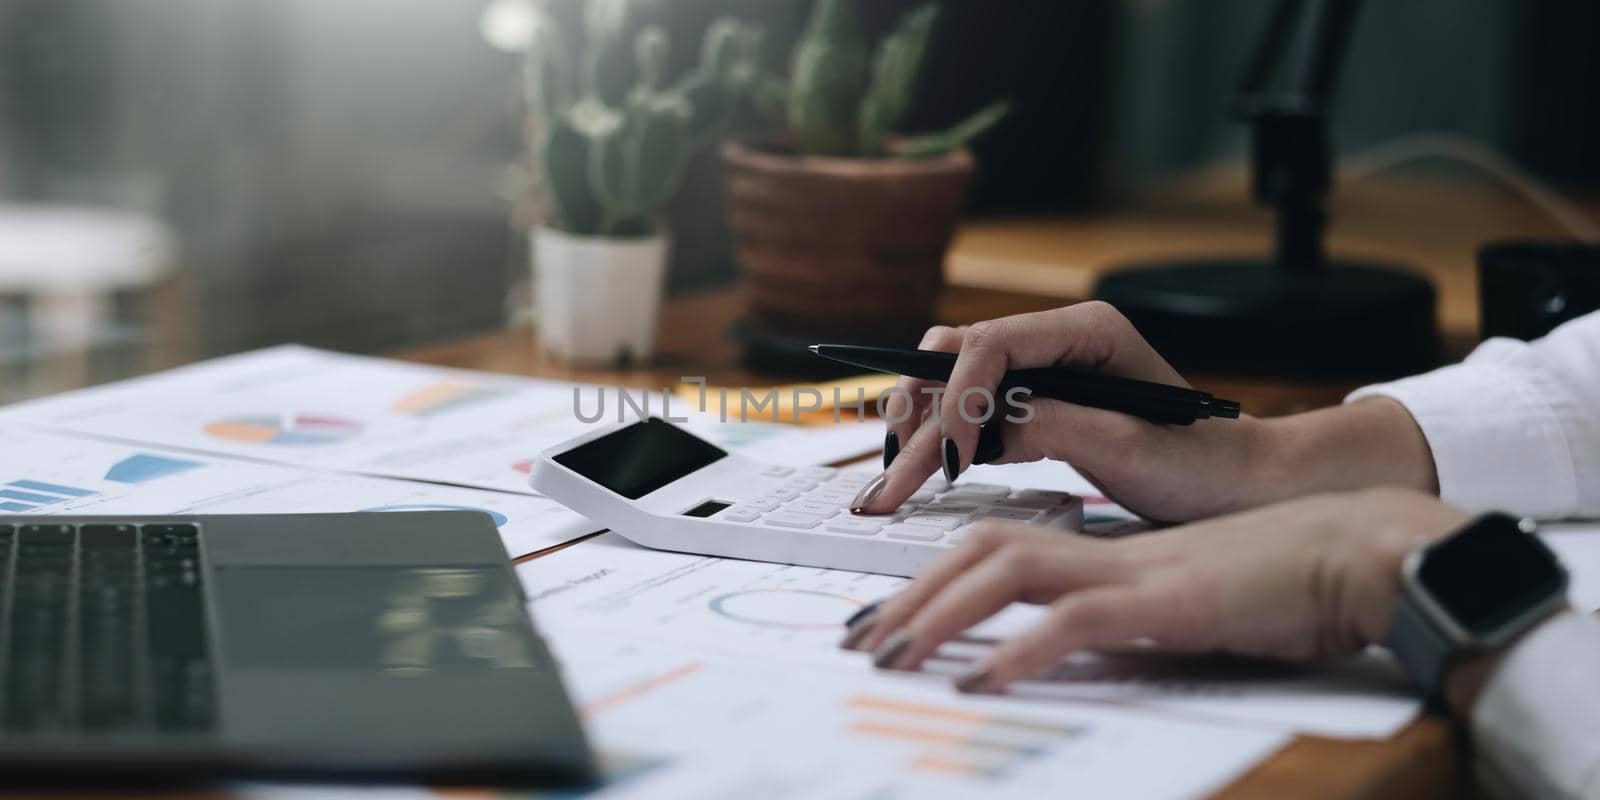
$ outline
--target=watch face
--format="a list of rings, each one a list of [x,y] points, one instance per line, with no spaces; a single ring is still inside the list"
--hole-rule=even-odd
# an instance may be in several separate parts
[[[1496,514],[1479,518],[1465,530],[1428,548],[1416,575],[1424,589],[1461,626],[1475,636],[1487,636],[1564,588],[1566,576],[1551,551],[1535,535],[1523,531],[1515,518]]]

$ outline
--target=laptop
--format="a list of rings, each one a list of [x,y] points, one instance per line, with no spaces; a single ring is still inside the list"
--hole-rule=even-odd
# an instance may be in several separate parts
[[[490,517],[470,510],[408,513],[158,517],[0,517],[0,779],[9,784],[183,782],[260,778],[512,784],[586,782],[593,777],[591,754],[549,652],[532,626],[524,597]]]

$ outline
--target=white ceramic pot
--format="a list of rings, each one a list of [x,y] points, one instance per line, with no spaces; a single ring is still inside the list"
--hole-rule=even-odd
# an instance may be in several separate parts
[[[573,362],[609,364],[646,361],[653,354],[657,319],[661,301],[669,240],[664,235],[635,239],[620,239],[580,236],[540,226],[531,232],[537,326],[540,346],[554,357]]]

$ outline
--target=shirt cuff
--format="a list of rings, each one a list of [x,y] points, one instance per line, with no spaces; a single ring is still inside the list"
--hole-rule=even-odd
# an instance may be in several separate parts
[[[1559,517],[1571,514],[1578,496],[1568,445],[1555,413],[1530,382],[1527,371],[1486,359],[1469,361],[1405,379],[1358,389],[1345,399],[1349,402],[1373,396],[1387,396],[1401,403],[1416,421],[1429,445],[1437,474],[1441,500],[1470,511],[1501,510],[1534,517]]]
[[[1470,716],[1477,752],[1495,777],[1521,796],[1586,798],[1600,796],[1600,739],[1593,734],[1600,723],[1600,691],[1596,691],[1596,676],[1600,676],[1600,619],[1570,610],[1547,620],[1507,652],[1480,696]]]

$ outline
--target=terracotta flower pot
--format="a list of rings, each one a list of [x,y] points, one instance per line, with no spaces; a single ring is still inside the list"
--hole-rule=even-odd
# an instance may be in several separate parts
[[[933,320],[945,253],[956,227],[964,191],[973,170],[973,160],[965,150],[924,160],[855,160],[792,155],[731,142],[722,149],[728,172],[728,206],[737,259],[748,287],[747,324],[768,335],[823,340],[912,344]]]

